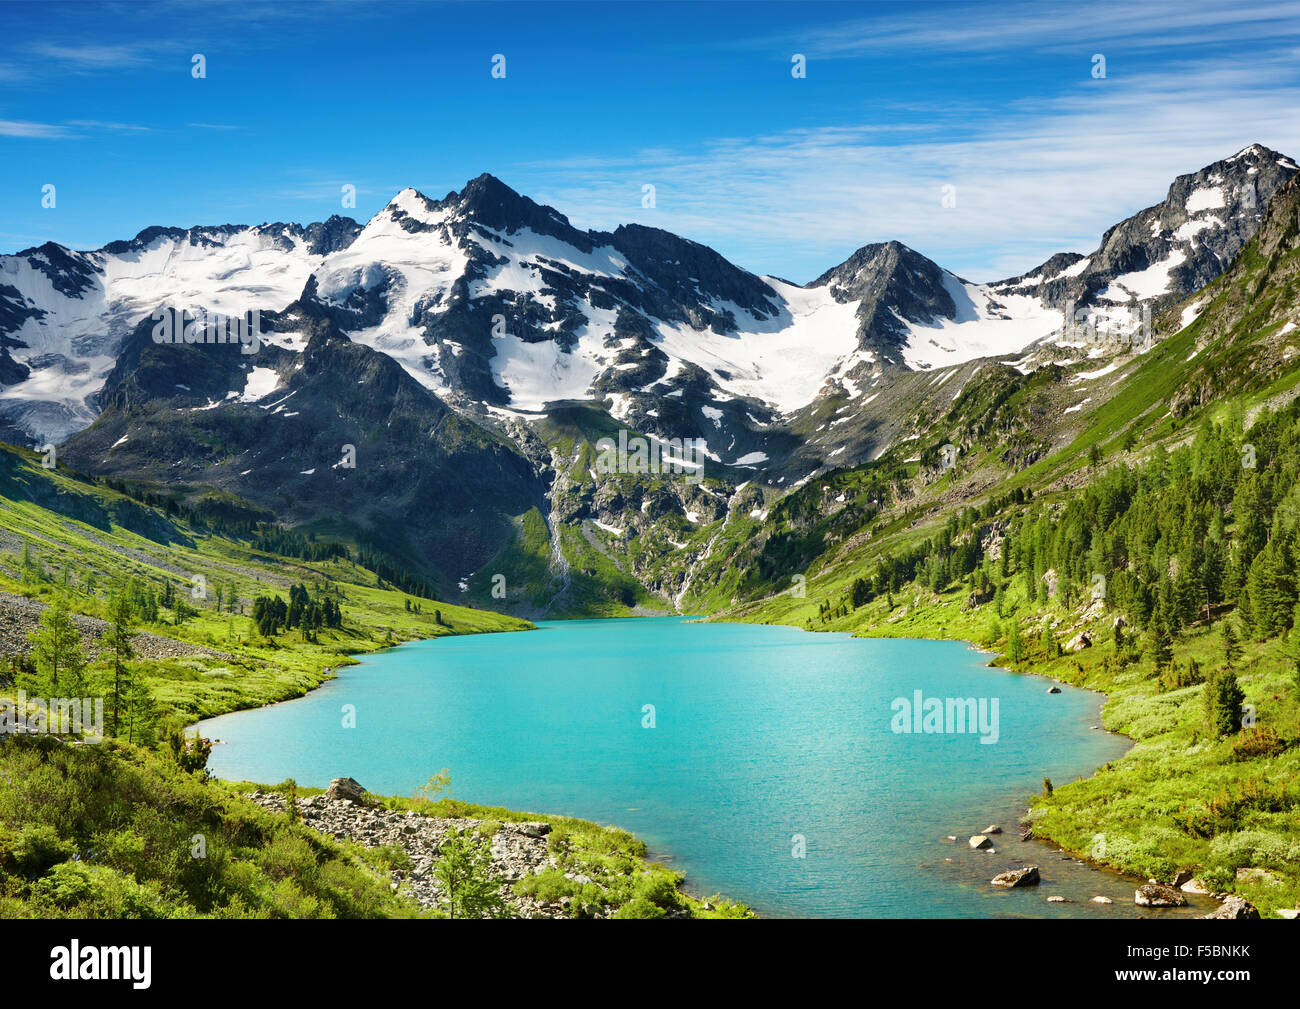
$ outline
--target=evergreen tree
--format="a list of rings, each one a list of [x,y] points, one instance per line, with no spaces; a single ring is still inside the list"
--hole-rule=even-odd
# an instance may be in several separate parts
[[[1236,732],[1240,726],[1241,709],[1245,696],[1238,683],[1235,673],[1230,670],[1222,670],[1211,674],[1205,681],[1203,699],[1206,726],[1213,735],[1221,737]]]
[[[434,868],[434,875],[441,885],[444,905],[450,918],[475,919],[504,917],[508,910],[500,892],[500,882],[491,876],[490,842],[477,840],[472,834],[451,829],[440,849],[441,858]]]
[[[155,741],[158,714],[155,701],[149,688],[143,677],[136,676],[131,678],[124,691],[123,708],[127,742],[150,747]]]
[[[1019,622],[1013,619],[1009,625],[1008,636],[1008,657],[1011,663],[1019,663],[1023,657],[1023,644],[1020,633]]]
[[[132,642],[134,631],[131,621],[131,603],[123,592],[113,597],[109,611],[110,622],[105,641],[111,656],[113,685],[110,734],[119,736],[124,692],[129,685],[129,674],[126,668],[126,661],[134,657]]]
[[[1241,648],[1229,621],[1224,620],[1221,626],[1222,640],[1225,663],[1228,668],[1234,668],[1241,655]]]
[[[46,697],[78,696],[84,684],[85,660],[78,633],[61,599],[57,596],[41,615],[39,628],[28,635],[33,646],[32,657],[36,672],[36,689]]]
[[[1171,639],[1164,620],[1157,617],[1151,627],[1148,637],[1148,645],[1155,670],[1159,672],[1169,665],[1172,659],[1172,646]]]

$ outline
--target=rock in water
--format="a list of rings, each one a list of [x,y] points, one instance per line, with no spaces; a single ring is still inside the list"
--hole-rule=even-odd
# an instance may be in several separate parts
[[[1046,692],[1050,694],[1060,694],[1061,690],[1059,686],[1054,685],[1050,686]]]
[[[994,877],[991,881],[992,885],[1000,887],[1012,888],[1032,886],[1040,883],[1039,867],[1034,864],[1017,869],[1010,870]]]
[[[988,848],[992,846],[992,841],[986,836],[981,834],[972,836],[968,842],[971,848],[976,849]]]
[[[1188,902],[1178,891],[1170,887],[1154,883],[1149,883],[1141,886],[1136,890],[1134,899],[1135,903],[1141,906],[1156,907],[1170,907],[1185,906]]]
[[[365,789],[356,780],[349,777],[333,778],[325,795],[331,799],[344,799],[359,805],[364,803],[365,795]]]
[[[1201,917],[1208,919],[1238,919],[1259,920],[1261,916],[1255,906],[1241,897],[1229,896],[1217,910]]]
[[[991,825],[987,827],[981,832],[986,835],[994,835],[1003,833],[999,825]]]
[[[1099,904],[1112,904],[1113,900],[1108,897],[1099,895],[1092,898],[1091,902]]]

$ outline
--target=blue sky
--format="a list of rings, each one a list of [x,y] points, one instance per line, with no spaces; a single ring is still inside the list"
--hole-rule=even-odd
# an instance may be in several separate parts
[[[1015,4],[616,3],[0,4],[0,250],[13,251],[49,240],[89,249],[153,226],[314,220],[340,212],[365,220],[407,185],[438,198],[484,170],[589,228],[638,220],[705,242],[748,269],[806,282],[868,242],[897,238],[974,281],[1022,272],[1058,250],[1090,250],[1105,226],[1162,198],[1171,179],[1258,141],[1300,157],[1300,16],[1294,3]],[[355,211],[339,204],[344,183],[357,188]],[[790,75],[795,52],[807,57],[807,78]],[[206,79],[190,76],[195,52],[206,57]],[[506,56],[506,79],[490,76],[496,53]],[[56,207],[40,206],[45,184],[56,186]],[[656,186],[656,207],[641,207],[645,184]],[[1092,76],[1096,54],[1105,56],[1105,79]],[[955,186],[955,206],[943,206],[944,186]]]

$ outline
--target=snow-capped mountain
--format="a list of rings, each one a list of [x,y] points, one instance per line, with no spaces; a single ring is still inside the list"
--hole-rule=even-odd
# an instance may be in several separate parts
[[[539,415],[551,405],[579,400],[599,402],[617,420],[662,437],[704,437],[710,457],[733,466],[759,467],[796,447],[791,418],[829,397],[868,403],[880,389],[911,373],[1020,353],[1041,340],[1070,343],[1064,313],[1131,325],[1142,307],[1184,296],[1219,274],[1254,231],[1273,191],[1298,169],[1284,156],[1256,145],[1174,182],[1165,201],[1109,229],[1092,256],[1061,253],[1027,275],[988,285],[968,282],[897,242],[868,245],[806,286],[754,275],[699,244],[658,229],[626,224],[610,232],[578,230],[560,212],[536,203],[486,174],[438,201],[406,189],[363,226],[338,216],[320,224],[145,230],[133,240],[79,253],[51,244],[0,259],[0,421],[11,440],[59,441],[90,423],[103,405],[100,393],[136,325],[163,304],[222,312],[299,310],[277,318],[267,343],[300,354],[307,335],[293,332],[296,320],[321,315],[350,340],[384,354],[443,402],[488,424]],[[215,404],[272,393],[274,369],[250,358],[233,388],[213,391]]]
[[[973,382],[1099,351],[1073,345],[1062,323],[1070,300],[1086,314],[1131,311],[1187,295],[1219,274],[1258,227],[1267,199],[1297,168],[1284,156],[1257,146],[1175,182],[1167,200],[1110,229],[1093,256],[1062,253],[1026,276],[993,284],[971,283],[897,242],[867,245],[806,286],[749,273],[703,245],[644,225],[587,232],[486,174],[438,200],[405,189],[365,225],[340,217],[319,224],[150,230],[89,253],[48,245],[0,260],[0,439],[61,443],[60,458],[77,470],[167,488],[240,522],[271,521],[343,539],[408,566],[442,590],[480,592],[483,577],[526,546],[534,568],[560,579],[559,600],[608,589],[582,554],[598,533],[659,544],[637,556],[638,576],[672,599],[685,590],[692,568],[673,559],[686,530],[742,513],[762,516],[777,496],[827,470],[859,464],[926,431]],[[591,447],[621,426],[662,440],[701,439],[709,481],[637,480],[596,472]],[[151,314],[160,307],[262,315],[257,347],[209,344],[201,326],[195,344],[156,343]]]
[[[94,398],[116,361],[126,335],[160,305],[196,308],[233,315],[254,309],[280,309],[297,298],[311,274],[329,251],[350,241],[360,227],[349,219],[337,217],[307,227],[278,223],[255,227],[149,228],[129,241],[115,242],[93,252],[75,252],[53,243],[0,258],[0,435],[13,440],[59,441],[90,424],[98,413]]]
[[[1062,343],[1082,343],[1085,328],[1130,335],[1141,324],[1144,307],[1155,311],[1194,292],[1221,274],[1258,229],[1274,193],[1299,170],[1294,160],[1256,143],[1195,173],[1176,177],[1163,202],[1145,209],[1109,229],[1091,254],[1060,253],[1029,273],[990,285],[997,297],[1027,297],[1074,312],[1074,333],[1063,334]]]

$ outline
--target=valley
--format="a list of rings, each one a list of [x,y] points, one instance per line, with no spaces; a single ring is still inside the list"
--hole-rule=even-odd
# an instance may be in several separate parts
[[[1300,904],[1300,835],[1295,827],[1300,658],[1292,639],[1300,590],[1296,496],[1300,437],[1300,184],[1291,158],[1254,144],[1173,182],[1165,199],[1107,230],[1094,254],[1061,253],[1025,275],[984,285],[965,281],[896,241],[868,245],[805,287],[749,273],[696,242],[640,225],[586,232],[485,174],[438,201],[405,189],[369,222],[150,230],[92,253],[47,246],[0,258],[0,466],[0,592],[110,625],[123,598],[134,630],[178,643],[137,663],[141,705],[161,742],[182,723],[302,696],[359,656],[405,641],[527,629],[531,621],[669,613],[873,637],[964,639],[992,652],[995,664],[1108,695],[1099,723],[1134,740],[1129,752],[1028,795],[1026,827],[1078,857],[1168,884],[1191,872],[1207,892],[1242,895],[1269,917]],[[157,342],[149,314],[159,306],[261,313],[262,346]],[[669,908],[704,913],[673,881]],[[633,443],[647,445],[645,469],[629,463]],[[56,444],[52,468],[30,446]],[[703,469],[678,465],[697,444]],[[11,652],[13,682],[32,672]],[[304,615],[342,611],[336,627]],[[152,755],[121,757],[154,772]]]

